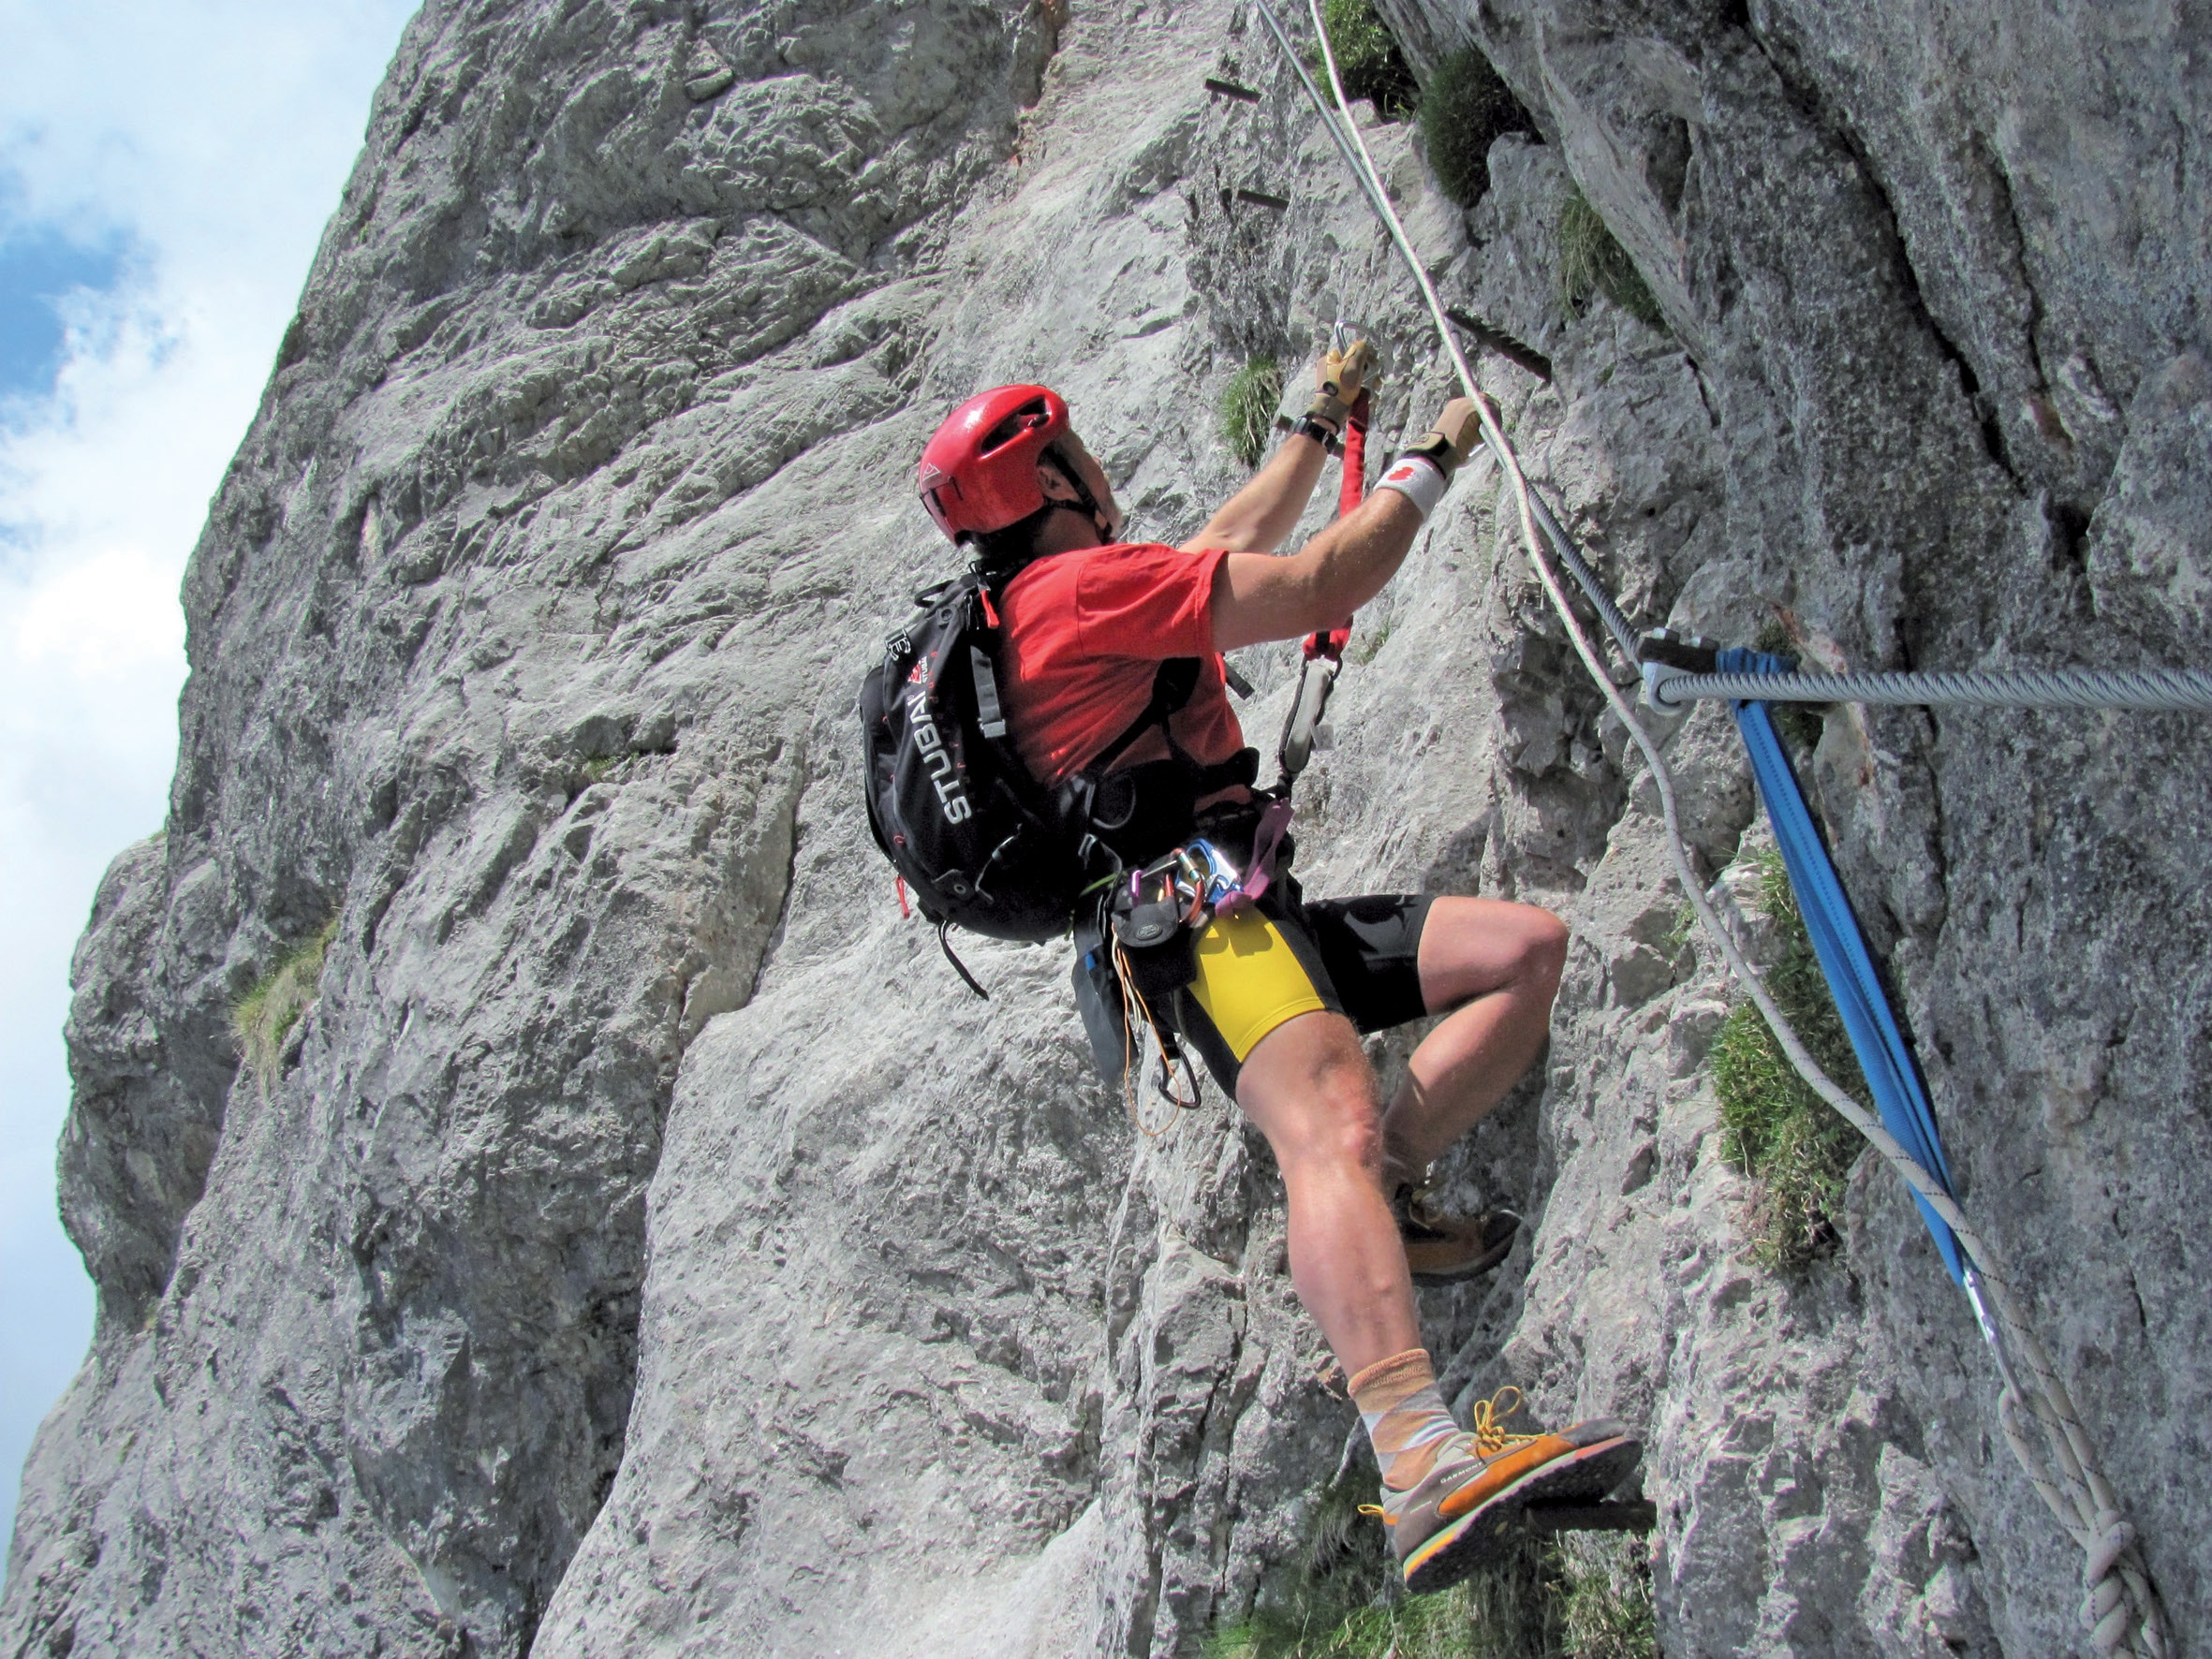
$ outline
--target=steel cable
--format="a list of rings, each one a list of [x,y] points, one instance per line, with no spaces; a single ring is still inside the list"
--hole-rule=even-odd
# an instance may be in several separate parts
[[[1316,109],[1321,113],[1325,129],[1370,206],[1383,223],[1423,289],[1449,350],[1474,397],[1472,377],[1449,330],[1449,320],[1394,213],[1357,131],[1347,118],[1341,125],[1301,60],[1296,46],[1266,0],[1257,0],[1258,11]],[[1606,627],[1631,670],[1638,660],[1636,636],[1618,606],[1541,496],[1521,477],[1517,459],[1510,465],[1525,505],[1546,541],[1568,568]],[[1484,412],[1484,441],[1502,464],[1507,463],[1504,438]],[[1335,63],[1322,37],[1333,87],[1336,90]]]
[[[1419,286],[1463,389],[1478,408],[1485,441],[1499,462],[1518,511],[1526,551],[1579,657],[1652,770],[1679,884],[1798,1073],[1838,1113],[1853,1124],[1957,1235],[1976,1265],[1968,1288],[2005,1383],[1998,1412],[2007,1443],[2053,1515],[2086,1553],[2084,1621],[2099,1652],[2162,1659],[2168,1651],[2157,1597],[2116,1495],[2098,1465],[2068,1390],[2031,1327],[1997,1253],[1968,1221],[1954,1201],[1875,1118],[1835,1083],[1814,1061],[1716,910],[1689,861],[1670,770],[1645,727],[1604,668],[1553,569],[1533,493],[1451,330],[1439,298],[1381,185],[1379,176],[1349,111],[1319,0],[1307,0],[1335,105],[1324,102],[1267,0],[1253,0]],[[2018,1419],[2025,1409],[2043,1431],[2046,1454],[2039,1453]],[[1976,1289],[1984,1283],[1997,1305],[1993,1320]],[[1597,583],[1585,566],[1573,572],[1585,593]],[[2013,1359],[2030,1371],[2032,1383],[2020,1385]],[[1769,677],[1757,676],[1758,684],[1738,696],[1761,696]]]
[[[1921,672],[1889,671],[1811,674],[1690,673],[1661,668],[1649,677],[1653,702],[1666,709],[1691,699],[1736,699],[1802,703],[1851,703],[1875,705],[2101,709],[2145,711],[2212,711],[2212,673],[2198,670],[2058,668]]]

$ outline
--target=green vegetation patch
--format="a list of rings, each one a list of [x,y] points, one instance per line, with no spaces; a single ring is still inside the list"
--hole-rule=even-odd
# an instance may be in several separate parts
[[[328,947],[338,928],[335,915],[312,936],[293,947],[233,1006],[230,1024],[237,1050],[243,1065],[265,1084],[277,1076],[286,1038],[315,999]]]
[[[1722,1156],[1753,1182],[1748,1218],[1752,1259],[1774,1270],[1800,1272],[1833,1247],[1846,1177],[1861,1148],[1860,1137],[1795,1072],[1754,1004],[1745,999],[1730,1012],[1715,1042],[1712,1064],[1723,1131]],[[1778,946],[1765,976],[1769,991],[1816,1062],[1843,1090],[1864,1102],[1868,1093],[1844,1027],[1815,955],[1778,850],[1768,849],[1758,857],[1760,903],[1777,929]]]
[[[1245,1621],[1215,1632],[1204,1650],[1207,1659],[1655,1659],[1658,1653],[1647,1550],[1640,1540],[1618,1534],[1573,1534],[1551,1544],[1528,1536],[1522,1549],[1441,1594],[1405,1596],[1375,1520],[1357,1518],[1356,1504],[1372,1498],[1371,1477],[1363,1471],[1341,1481],[1321,1500],[1308,1554],[1287,1606],[1261,1608]]]
[[[1643,277],[1600,216],[1579,191],[1571,193],[1561,204],[1556,226],[1559,255],[1560,301],[1570,314],[1579,314],[1593,295],[1600,293],[1624,311],[1655,329],[1665,327],[1663,316]]]
[[[1267,448],[1275,416],[1283,393],[1284,373],[1278,361],[1270,356],[1252,360],[1231,376],[1220,399],[1221,433],[1232,451],[1246,468],[1257,466]]]
[[[1559,1577],[1559,1649],[1563,1659],[1657,1659],[1659,1650],[1648,1548],[1639,1540],[1625,1534],[1578,1534],[1565,1536],[1553,1553]]]
[[[1430,168],[1445,194],[1463,208],[1473,207],[1488,187],[1487,156],[1494,140],[1508,132],[1533,132],[1531,117],[1481,51],[1470,46],[1442,61],[1421,94],[1418,116]]]
[[[1353,1639],[1364,1614],[1371,1612],[1397,1576],[1380,1522],[1359,1512],[1377,1498],[1371,1472],[1357,1462],[1324,1490],[1308,1523],[1305,1555],[1298,1564],[1287,1605],[1256,1610],[1253,1618],[1217,1635],[1207,1649],[1207,1659],[1284,1659],[1311,1654],[1362,1655],[1365,1649],[1343,1646],[1339,1638]]]
[[[1438,1595],[1406,1598],[1393,1606],[1370,1606],[1356,1609],[1332,1627],[1320,1628],[1292,1615],[1261,1612],[1231,1628],[1216,1634],[1205,1649],[1206,1659],[1519,1659],[1525,1649],[1516,1641],[1505,1647],[1476,1646],[1478,1626],[1471,1586],[1464,1583]]]
[[[1389,30],[1369,0],[1324,0],[1322,17],[1347,97],[1370,99],[1384,119],[1401,120],[1413,111],[1419,94],[1417,83]]]

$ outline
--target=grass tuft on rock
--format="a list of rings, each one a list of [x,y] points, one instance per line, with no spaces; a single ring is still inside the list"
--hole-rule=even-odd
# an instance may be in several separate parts
[[[1265,1611],[1215,1635],[1204,1649],[1206,1659],[1519,1659],[1524,1651],[1518,1644],[1495,1650],[1475,1644],[1477,1623],[1467,1585],[1463,1584],[1438,1595],[1406,1599],[1394,1606],[1367,1606],[1353,1610],[1334,1625],[1321,1626],[1289,1613]]]
[[[1618,307],[1654,329],[1664,328],[1664,316],[1636,267],[1595,209],[1579,191],[1571,193],[1562,203],[1555,228],[1559,252],[1560,301],[1570,314],[1579,314],[1593,295],[1601,294]]]
[[[1353,1626],[1383,1594],[1393,1573],[1379,1525],[1358,1512],[1361,1505],[1373,1502],[1372,1474],[1355,1465],[1323,1490],[1307,1523],[1305,1555],[1296,1565],[1288,1598],[1283,1603],[1257,1608],[1249,1617],[1214,1632],[1204,1649],[1206,1659],[1301,1659],[1326,1654],[1335,1659],[1365,1659],[1366,1647],[1344,1644],[1365,1639]],[[1389,1645],[1373,1650],[1378,1659]]]
[[[1834,1246],[1845,1180],[1862,1147],[1858,1135],[1797,1075],[1754,1004],[1745,999],[1729,1013],[1714,1044],[1712,1064],[1723,1131],[1722,1156],[1753,1183],[1747,1217],[1752,1260],[1773,1270],[1800,1273]],[[1864,1101],[1866,1086],[1806,932],[1778,850],[1769,848],[1758,857],[1760,903],[1777,929],[1777,949],[1765,976],[1771,994],[1821,1067],[1845,1091]]]
[[[1474,207],[1488,188],[1487,156],[1493,141],[1506,133],[1534,131],[1529,115],[1482,52],[1470,45],[1439,63],[1421,95],[1417,113],[1429,166],[1444,194],[1463,208]]]
[[[338,918],[334,916],[312,936],[293,947],[233,1006],[230,1029],[243,1064],[266,1085],[277,1075],[286,1039],[315,998],[328,948],[338,928]]]
[[[1215,1633],[1203,1649],[1207,1659],[1657,1659],[1656,1628],[1648,1563],[1637,1542],[1617,1534],[1575,1535],[1549,1545],[1528,1536],[1521,1549],[1441,1594],[1405,1596],[1382,1546],[1380,1526],[1368,1520],[1347,1531],[1358,1502],[1371,1499],[1371,1476],[1363,1469],[1325,1494],[1311,1529],[1309,1552],[1288,1604],[1260,1608],[1248,1618]]]
[[[1370,0],[1324,0],[1322,17],[1347,97],[1352,99],[1368,98],[1386,120],[1401,120],[1413,111],[1419,94],[1418,85],[1394,39]],[[1313,53],[1318,69],[1320,54],[1317,48]]]
[[[1553,1555],[1559,1577],[1559,1648],[1563,1659],[1657,1659],[1659,1649],[1648,1549],[1630,1536],[1618,1534],[1581,1534],[1563,1536]]]
[[[1220,398],[1221,434],[1240,462],[1248,468],[1255,467],[1265,453],[1284,386],[1284,373],[1278,361],[1270,356],[1252,360],[1231,376]]]

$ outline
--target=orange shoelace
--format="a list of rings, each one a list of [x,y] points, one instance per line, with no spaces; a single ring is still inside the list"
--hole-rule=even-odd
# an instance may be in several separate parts
[[[1477,1402],[1472,1415],[1472,1428],[1467,1433],[1476,1456],[1487,1462],[1511,1450],[1541,1438],[1541,1434],[1507,1432],[1501,1426],[1504,1421],[1520,1413],[1526,1401],[1519,1387],[1507,1385],[1489,1399]],[[1382,1518],[1386,1524],[1394,1524],[1394,1519],[1382,1505],[1361,1505],[1358,1513]]]
[[[1503,1421],[1518,1414],[1525,1403],[1523,1393],[1517,1387],[1509,1386],[1500,1389],[1488,1400],[1478,1402],[1473,1412],[1471,1431],[1477,1453],[1484,1459],[1492,1459],[1515,1446],[1528,1444],[1541,1437],[1537,1434],[1509,1433],[1499,1426]]]

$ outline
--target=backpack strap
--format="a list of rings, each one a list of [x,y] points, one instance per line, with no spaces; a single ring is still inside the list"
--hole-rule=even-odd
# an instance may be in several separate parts
[[[1157,725],[1175,758],[1188,760],[1187,755],[1173,739],[1171,718],[1185,707],[1195,691],[1201,665],[1197,657],[1164,659],[1157,671],[1149,701],[1131,725],[1103,749],[1082,771],[1098,779],[1151,727]]]
[[[1088,765],[1061,785],[1055,798],[1064,823],[1076,837],[1079,860],[1087,870],[1097,853],[1104,852],[1114,868],[1120,868],[1121,859],[1094,829],[1093,820],[1099,795],[1113,765],[1142,737],[1157,727],[1169,748],[1170,760],[1157,764],[1177,768],[1187,777],[1193,799],[1236,785],[1252,784],[1257,777],[1258,753],[1247,749],[1225,761],[1210,765],[1201,764],[1174,739],[1172,717],[1187,704],[1197,686],[1202,666],[1200,658],[1187,657],[1163,660],[1156,673],[1151,697],[1132,724],[1096,756]]]
[[[1090,769],[1102,777],[1110,765],[1153,724],[1157,724],[1173,759],[1190,772],[1197,794],[1202,796],[1237,785],[1250,786],[1257,781],[1258,751],[1247,748],[1220,762],[1206,765],[1198,761],[1174,740],[1171,718],[1185,706],[1195,690],[1201,668],[1201,658],[1180,658],[1164,661],[1156,676],[1152,699],[1135,725],[1095,758]]]

